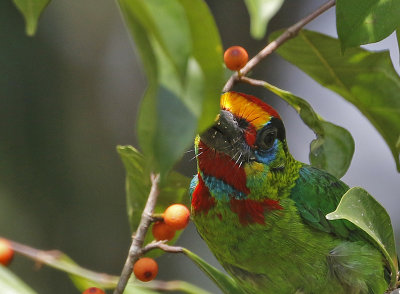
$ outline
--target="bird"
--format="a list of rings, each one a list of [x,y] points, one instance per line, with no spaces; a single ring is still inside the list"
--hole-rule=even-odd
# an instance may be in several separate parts
[[[325,215],[335,210],[341,198],[349,189],[348,185],[327,172],[296,160],[290,153],[286,139],[285,128],[281,118],[276,110],[255,96],[236,92],[226,92],[221,96],[219,113],[213,125],[196,137],[194,146],[198,172],[190,183],[191,209],[192,219],[199,233],[222,266],[232,277],[243,293],[258,294],[302,293],[325,294],[383,294],[388,288],[390,274],[382,254],[363,231],[346,220],[327,220]]]

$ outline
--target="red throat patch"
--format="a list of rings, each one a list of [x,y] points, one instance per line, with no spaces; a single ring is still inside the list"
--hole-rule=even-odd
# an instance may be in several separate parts
[[[235,189],[248,195],[250,192],[246,185],[246,175],[243,167],[239,167],[237,163],[227,155],[223,153],[214,150],[210,148],[200,141],[199,144],[199,150],[198,161],[200,170],[206,175],[211,176],[223,181],[227,184],[231,186]]]

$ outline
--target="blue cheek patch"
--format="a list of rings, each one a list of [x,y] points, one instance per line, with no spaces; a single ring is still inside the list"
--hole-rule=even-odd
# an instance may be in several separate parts
[[[278,139],[275,139],[274,145],[268,150],[256,150],[255,153],[256,159],[257,161],[268,165],[276,159],[276,155],[278,150]]]
[[[223,181],[211,176],[203,175],[202,173],[202,177],[204,182],[209,189],[210,193],[218,200],[227,202],[228,201],[233,197],[237,199],[244,199],[246,198],[246,194],[242,192],[238,191],[231,186],[227,184]]]

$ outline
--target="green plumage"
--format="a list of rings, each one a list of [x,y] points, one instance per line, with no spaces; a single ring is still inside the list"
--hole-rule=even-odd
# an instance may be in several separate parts
[[[207,155],[198,158],[199,173],[192,182],[192,210],[193,220],[200,234],[221,264],[237,281],[245,293],[269,293],[278,294],[293,293],[346,294],[382,294],[387,290],[388,284],[383,256],[360,230],[350,223],[342,220],[328,221],[324,216],[335,210],[343,194],[349,189],[347,185],[326,172],[301,163],[293,159],[288,150],[285,139],[279,139],[279,127],[277,137],[270,149],[262,150],[255,144],[255,160],[243,160],[238,168],[242,168],[246,176],[246,186],[250,191],[245,198],[239,194],[232,193],[230,199],[219,197],[221,190],[227,189],[229,180],[219,181],[215,170],[207,165]],[[248,204],[245,200],[260,202],[266,199],[279,202],[281,208],[267,209],[263,211],[264,223],[251,221],[252,207],[242,209],[250,216],[248,223],[244,223],[239,213],[232,208],[232,201],[243,201],[243,205]],[[214,155],[210,162],[218,160],[216,153],[224,149],[208,140],[210,134],[204,133],[196,142],[196,151],[199,155],[206,148],[211,148]],[[230,154],[248,149],[243,141],[241,145],[231,138],[232,134],[222,132],[222,136],[235,143],[230,146],[234,150]],[[198,193],[200,178],[207,184],[205,186],[210,195],[208,200],[203,198],[202,206],[198,204],[205,193]],[[207,147],[200,147],[201,141],[207,142]],[[234,173],[239,171],[226,169],[226,173]],[[232,185],[241,180],[233,177]],[[238,162],[237,157],[231,160]],[[258,130],[257,137],[261,136]]]

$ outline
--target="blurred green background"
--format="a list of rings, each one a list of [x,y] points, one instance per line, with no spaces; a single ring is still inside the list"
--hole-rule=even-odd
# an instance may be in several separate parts
[[[129,246],[130,234],[126,214],[124,188],[124,170],[115,150],[116,145],[130,144],[137,146],[134,129],[136,111],[146,84],[141,67],[114,0],[54,0],[43,14],[37,35],[33,38],[25,36],[23,19],[10,0],[1,0],[0,5],[0,235],[41,249],[60,249],[84,267],[113,274],[120,274]],[[398,210],[400,183],[391,154],[381,137],[365,118],[351,105],[336,95],[321,87],[300,71],[274,55],[260,64],[253,76],[270,81],[307,99],[323,117],[349,129],[356,140],[356,151],[353,163],[344,180],[352,186],[363,186],[388,209],[399,241],[400,221]],[[256,41],[250,38],[248,14],[242,1],[236,0],[208,1],[216,20],[225,48],[234,45],[243,45],[252,56],[265,45],[266,40]],[[37,271],[31,261],[17,255],[10,268],[39,293],[78,293],[64,274],[45,267]],[[264,97],[277,108],[285,120],[290,148],[297,159],[308,162],[308,147],[314,135],[301,122],[294,111],[283,102],[262,90],[242,86],[237,88]],[[160,259],[160,279],[185,279],[216,293],[220,292],[191,262],[181,256],[167,254]],[[322,3],[316,0],[294,1],[288,0],[270,25],[269,31],[288,26]],[[195,231],[191,224],[178,243],[189,248],[215,265],[215,260]],[[307,27],[335,36],[334,9]],[[189,152],[176,167],[188,176],[195,173],[193,154]],[[395,36],[391,36],[388,40],[367,48],[374,49],[396,48]],[[398,55],[393,49],[392,56],[398,70]]]

